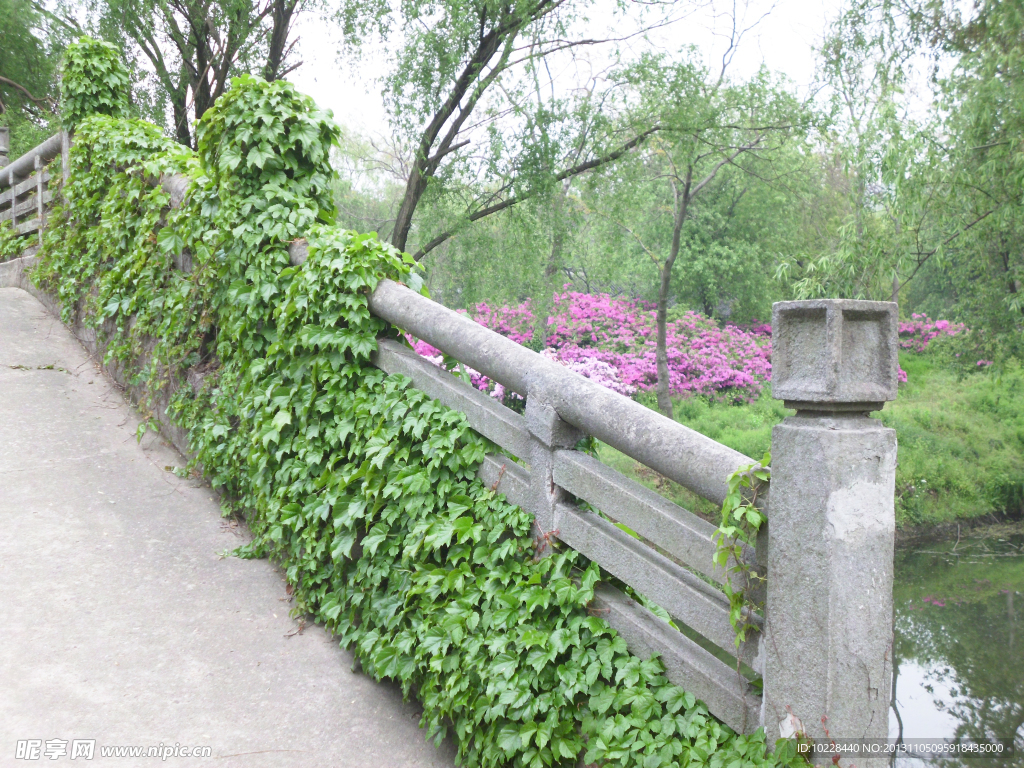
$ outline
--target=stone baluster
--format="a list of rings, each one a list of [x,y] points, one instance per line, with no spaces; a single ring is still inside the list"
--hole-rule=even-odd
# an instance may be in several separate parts
[[[551,403],[543,375],[531,379],[525,414],[527,430],[530,434],[530,452],[527,458],[530,466],[530,481],[535,513],[534,536],[537,543],[537,556],[545,556],[550,553],[550,540],[558,534],[557,505],[566,500],[567,493],[555,483],[552,476],[554,450],[561,448],[571,448],[583,437],[583,433],[560,418]]]
[[[10,219],[12,229],[16,231],[17,225],[16,212],[15,208],[17,203],[17,197],[15,189],[15,177],[13,171],[8,171],[9,188],[11,219]]]

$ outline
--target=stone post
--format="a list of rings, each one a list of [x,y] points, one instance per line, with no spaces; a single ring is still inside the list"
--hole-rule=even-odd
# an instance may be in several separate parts
[[[10,138],[8,127],[0,127],[0,168],[4,167],[9,164]]]
[[[9,193],[10,197],[11,225],[12,229],[16,230],[17,226],[17,221],[15,208],[17,204],[17,196],[15,192],[15,182],[16,180],[13,171],[8,171]]]
[[[773,396],[798,412],[773,429],[765,643],[764,722],[769,743],[802,730],[811,739],[837,738],[848,739],[887,739],[891,678],[896,433],[867,415],[897,397],[897,307],[895,303],[842,300],[777,302],[773,309]],[[866,768],[882,768],[889,760],[843,755],[842,764]]]
[[[537,555],[541,557],[550,554],[550,539],[558,533],[557,505],[567,500],[567,493],[553,481],[553,454],[557,448],[571,448],[583,437],[583,433],[560,418],[551,404],[551,399],[547,394],[550,390],[542,375],[531,378],[525,414],[527,430],[530,434],[530,452],[527,458],[530,466],[531,493],[535,515],[534,532]]]
[[[61,153],[62,175],[63,182],[67,183],[70,172],[69,157],[72,138],[70,132],[66,130],[61,130]]]
[[[38,226],[38,236],[39,244],[42,245],[43,239],[43,232],[45,224],[45,215],[44,196],[45,186],[43,180],[43,164],[39,155],[34,155],[34,167],[36,178],[36,195]]]

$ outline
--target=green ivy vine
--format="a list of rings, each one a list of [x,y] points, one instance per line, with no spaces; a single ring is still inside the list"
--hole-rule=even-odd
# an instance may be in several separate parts
[[[571,549],[535,561],[528,514],[476,478],[477,468],[493,446],[468,426],[465,418],[369,363],[379,338],[402,335],[369,312],[368,295],[383,277],[411,283],[412,260],[373,236],[335,227],[329,150],[339,137],[337,125],[289,84],[243,76],[198,123],[198,154],[178,146],[150,124],[107,116],[81,116],[71,156],[65,206],[53,214],[34,279],[60,298],[66,320],[78,313],[150,398],[171,387],[171,417],[187,431],[196,467],[223,493],[227,509],[245,514],[254,538],[238,555],[272,558],[284,566],[299,612],[312,615],[351,649],[368,675],[395,680],[423,703],[422,724],[431,738],[454,738],[460,763],[469,766],[577,766],[580,757],[600,765],[760,768],[799,760],[786,747],[767,754],[763,731],[743,737],[713,718],[694,696],[667,681],[660,660],[636,658],[606,622],[589,610],[601,570]],[[182,173],[189,179],[184,202],[171,212],[160,179]],[[287,245],[300,236],[308,239],[308,260],[297,268],[289,263]],[[175,259],[191,262],[191,272],[174,269]]]
[[[764,606],[750,600],[750,585],[757,580],[763,581],[764,577],[755,571],[743,556],[744,545],[754,547],[758,531],[766,518],[757,505],[760,496],[770,480],[771,453],[766,451],[761,461],[738,469],[729,475],[728,482],[728,491],[721,510],[721,522],[715,533],[716,549],[713,562],[731,574],[742,574],[746,589],[735,589],[730,580],[726,580],[723,588],[730,601],[730,620],[735,631],[737,648],[746,638],[747,633],[754,625],[749,621],[754,611],[763,610]]]
[[[24,240],[19,236],[9,220],[0,221],[0,263],[20,255],[25,244]]]
[[[68,47],[65,54],[61,74],[61,117],[64,128],[73,129],[85,118],[91,115],[100,114],[116,117],[127,117],[129,109],[130,76],[123,62],[123,55],[117,47],[107,42],[84,36]]]

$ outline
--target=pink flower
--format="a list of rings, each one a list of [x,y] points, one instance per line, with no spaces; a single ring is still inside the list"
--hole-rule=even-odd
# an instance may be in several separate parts
[[[965,325],[958,323],[951,323],[945,320],[931,321],[926,315],[914,313],[911,322],[904,322],[898,324],[899,343],[901,348],[918,352],[924,352],[931,341],[942,335],[955,336],[966,330]]]

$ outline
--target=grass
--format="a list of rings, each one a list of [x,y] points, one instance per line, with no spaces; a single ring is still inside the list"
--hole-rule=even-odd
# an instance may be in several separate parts
[[[900,353],[900,364],[908,374],[908,383],[901,386],[897,402],[888,404],[877,417],[896,430],[899,447],[896,485],[897,503],[896,513],[898,526],[929,526],[995,514],[1017,517],[1024,513],[1024,375],[1019,366],[1005,368],[999,376],[983,370],[961,380],[933,354]],[[748,456],[760,458],[770,446],[772,427],[791,413],[766,392],[754,403],[736,406],[710,402],[698,397],[675,402],[676,420]],[[706,518],[717,521],[718,509],[604,444],[598,452],[604,462]]]

